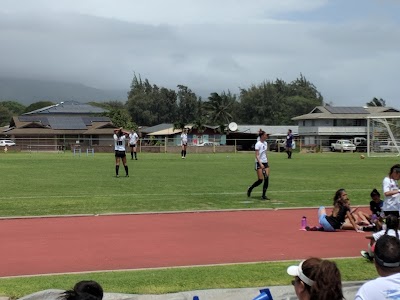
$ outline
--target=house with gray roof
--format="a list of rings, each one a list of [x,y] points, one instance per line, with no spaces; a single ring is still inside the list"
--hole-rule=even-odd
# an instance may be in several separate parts
[[[83,104],[75,101],[66,101],[60,103],[22,114],[23,115],[13,117],[8,128],[4,130],[2,134],[16,141],[17,145],[22,151],[27,149],[33,151],[66,149],[76,147],[109,147],[113,142],[112,137],[113,131],[116,127],[112,123],[109,117],[102,116],[107,110],[87,104]]]
[[[356,137],[367,137],[368,118],[373,117],[385,117],[400,116],[400,110],[390,107],[336,107],[327,105],[325,106],[317,106],[309,113],[291,119],[298,122],[298,132],[302,145],[306,146],[313,145],[329,146],[333,142],[338,139],[352,139]]]

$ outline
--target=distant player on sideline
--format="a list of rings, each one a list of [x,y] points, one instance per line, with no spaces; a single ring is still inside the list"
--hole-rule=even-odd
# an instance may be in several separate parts
[[[292,157],[293,138],[292,130],[290,129],[289,128],[286,138],[286,152],[288,156],[288,159],[291,159]]]
[[[185,128],[182,133],[181,136],[181,146],[182,148],[181,153],[182,159],[185,159],[186,155],[187,144],[188,142],[187,129]]]
[[[136,161],[137,159],[136,145],[139,139],[139,137],[135,130],[131,130],[131,133],[129,135],[129,143],[131,150],[131,160],[133,160],[134,156]]]
[[[259,134],[259,140],[255,146],[255,167],[257,174],[258,180],[253,183],[253,185],[248,188],[247,192],[247,196],[250,197],[253,189],[258,186],[264,181],[262,195],[261,200],[271,200],[266,196],[266,192],[268,188],[269,182],[269,175],[270,171],[268,162],[267,153],[268,146],[266,140],[269,136],[263,130]]]
[[[123,131],[122,127],[118,129],[114,129],[114,136],[113,134],[114,139],[115,159],[116,164],[115,169],[116,173],[116,177],[119,177],[119,170],[120,160],[122,157],[122,161],[125,169],[126,177],[130,177],[129,176],[128,168],[126,160],[126,155],[125,142],[127,137],[129,137],[129,132]]]

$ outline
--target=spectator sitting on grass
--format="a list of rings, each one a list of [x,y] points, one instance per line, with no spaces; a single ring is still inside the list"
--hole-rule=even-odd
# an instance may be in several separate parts
[[[355,296],[355,300],[369,300],[398,299],[400,294],[400,240],[394,236],[384,235],[376,241],[375,252],[375,267],[379,275],[381,276],[362,285]]]

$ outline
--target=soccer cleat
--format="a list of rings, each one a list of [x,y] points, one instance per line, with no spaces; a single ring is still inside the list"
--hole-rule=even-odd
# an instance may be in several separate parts
[[[269,200],[271,199],[266,196],[262,196],[261,199],[264,200]]]
[[[373,257],[366,251],[362,250],[363,251],[360,251],[362,257],[363,257],[369,260],[369,261],[373,261]]]
[[[247,191],[247,197],[250,197],[251,195],[251,191],[252,191],[250,187],[249,187]]]
[[[125,177],[129,177],[129,175],[127,173]]]
[[[119,175],[117,173],[116,178],[119,178]]]

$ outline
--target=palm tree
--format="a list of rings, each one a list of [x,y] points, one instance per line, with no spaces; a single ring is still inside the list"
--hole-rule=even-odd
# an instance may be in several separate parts
[[[234,97],[231,96],[230,93],[227,95],[223,92],[221,96],[217,93],[213,92],[208,98],[208,101],[204,103],[204,108],[208,113],[210,118],[210,122],[214,124],[228,124],[232,119],[232,114],[231,116],[232,109],[234,102]]]

